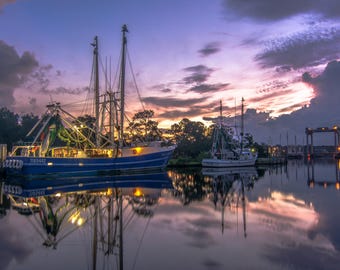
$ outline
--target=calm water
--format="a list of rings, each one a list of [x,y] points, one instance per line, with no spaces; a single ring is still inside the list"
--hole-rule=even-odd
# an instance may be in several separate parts
[[[68,269],[170,269],[339,269],[340,261],[340,193],[338,164],[333,161],[318,161],[307,166],[303,161],[290,161],[287,166],[233,171],[203,171],[199,168],[180,170],[171,170],[165,175],[161,175],[157,185],[137,189],[139,178],[127,188],[112,188],[109,179],[96,179],[98,185],[91,187],[86,185],[87,179],[81,179],[86,184],[75,182],[47,188],[21,187],[5,184],[1,185],[4,195],[1,202],[0,235],[0,269],[7,270],[47,269],[51,270]],[[20,212],[28,209],[22,204],[23,198],[14,194],[25,196],[36,196],[29,206],[36,211],[33,215]],[[79,192],[64,193],[66,189]],[[58,195],[46,196],[62,190]]]

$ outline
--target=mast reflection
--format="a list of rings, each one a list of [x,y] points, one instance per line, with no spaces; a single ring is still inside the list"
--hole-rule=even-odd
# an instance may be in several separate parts
[[[248,190],[253,189],[255,181],[258,179],[258,175],[257,171],[255,167],[242,167],[236,168],[203,168],[202,173],[204,176],[208,177],[212,180],[213,200],[212,198],[216,210],[219,201],[221,205],[221,229],[223,235],[225,224],[225,208],[228,207],[238,210],[240,199],[241,201],[242,212],[243,222],[243,229],[244,237],[247,238],[246,217],[246,203],[245,188]]]
[[[114,255],[116,262],[117,269],[124,270],[124,240],[123,233],[134,217],[147,218],[152,218],[154,206],[158,204],[162,189],[173,189],[172,183],[167,173],[163,171],[153,173],[112,176],[60,178],[31,180],[27,179],[5,179],[1,190],[10,200],[12,208],[20,214],[25,215],[36,232],[42,239],[42,245],[48,248],[56,249],[61,241],[77,230],[86,228],[92,231],[92,239],[91,243],[92,257],[91,269],[101,268],[98,259],[100,253],[104,256]]]

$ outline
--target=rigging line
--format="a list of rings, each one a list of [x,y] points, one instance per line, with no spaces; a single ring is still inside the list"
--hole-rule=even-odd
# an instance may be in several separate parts
[[[39,229],[37,225],[33,223],[33,221],[29,218],[28,217],[29,222],[40,236],[41,236],[42,240],[46,240],[44,235]],[[39,220],[36,219],[35,214],[33,214],[34,217],[36,221],[40,224]]]
[[[91,102],[88,102],[94,98],[92,98],[90,97],[91,91],[91,89],[93,85],[95,70],[95,66],[96,65],[92,64],[91,76],[90,77],[89,85],[88,89],[89,89],[87,92],[86,101],[87,101],[83,108],[81,112],[81,114],[83,114],[87,111],[89,111],[89,107],[90,107],[89,103]],[[93,109],[93,111],[90,113],[94,114],[94,108]],[[91,106],[93,107],[94,107],[94,106]],[[94,60],[93,61],[94,63]]]
[[[107,68],[105,68],[100,54],[97,56],[99,56],[99,60],[100,66],[103,71],[105,81],[105,85],[107,86],[109,81],[107,72]],[[106,92],[109,89],[105,89]],[[106,86],[105,88],[107,88]],[[109,86],[110,88],[110,85]]]
[[[127,48],[126,47],[126,52],[129,64],[130,69],[132,74],[132,76],[137,92],[141,105],[143,109],[144,112],[145,110],[145,109],[140,93],[139,88],[138,88],[134,74],[134,73],[131,62],[130,56]]]
[[[80,226],[76,226],[75,228],[66,233],[56,241],[56,245],[57,244],[64,239],[69,235],[73,233],[75,231],[81,228]],[[84,226],[89,220],[90,219],[86,219],[86,220],[83,224],[82,226]]]
[[[127,220],[124,224],[123,230],[125,231],[126,229],[133,219],[135,215],[135,211],[134,213],[133,209],[131,211],[129,214],[130,215],[126,217]],[[128,205],[124,208],[124,212],[125,212],[129,204],[126,204]],[[132,206],[132,207],[133,208],[133,205]]]
[[[137,260],[137,258],[139,254],[143,239],[144,239],[146,231],[148,227],[151,220],[151,216],[149,216],[149,217],[143,232],[142,235],[142,236],[138,244],[137,250],[134,260],[133,264],[132,269],[135,269],[136,264]],[[158,203],[155,208],[155,209],[158,208]]]
[[[111,83],[111,75],[110,73],[110,78],[108,78],[108,73],[106,68],[104,68],[104,66],[101,55],[98,51],[99,60],[101,69],[105,72],[103,72],[104,74],[105,80],[107,84],[110,91],[107,90],[109,89],[105,89],[105,91],[112,92],[113,86],[117,80],[119,71],[119,69],[116,69],[116,72],[113,83],[112,81]],[[110,59],[110,71],[111,69],[111,57]],[[119,57],[119,61],[120,63],[121,56]]]
[[[89,99],[83,99],[85,100],[81,100],[73,102],[67,103],[62,105],[63,107],[68,106],[73,106],[78,104],[80,105],[84,105],[82,104],[89,101]]]
[[[72,123],[68,122],[64,117],[63,121],[70,127],[68,128],[74,129],[74,131],[87,141],[88,141],[89,145],[90,143],[92,147],[95,147],[95,145],[83,134],[78,130],[73,128],[73,127]],[[67,115],[69,115],[73,120],[77,120],[71,117],[73,116],[70,115],[65,111],[61,109],[61,111]],[[92,129],[88,127],[89,130],[93,131]],[[83,123],[81,122],[78,120],[79,123]]]
[[[72,119],[76,121],[81,124],[85,125],[90,131],[95,132],[92,128],[89,127],[84,123],[80,121],[69,113],[64,110],[61,107],[60,109],[64,114],[69,116]],[[108,141],[110,140],[103,135],[99,133],[98,135],[103,139],[107,141]],[[73,128],[73,125],[71,123],[67,122],[68,121],[64,118],[63,120],[68,124],[70,128]],[[87,137],[80,132],[81,131],[76,130],[81,136],[86,138]],[[88,142],[94,146],[94,144],[90,141]]]
[[[112,81],[111,83],[111,73],[109,78],[108,73],[108,72],[106,68],[104,68],[104,65],[100,54],[99,53],[99,58],[100,66],[103,71],[104,76],[106,84],[105,85],[107,86],[105,90],[106,94],[108,92],[112,93],[113,91],[113,85],[115,85],[116,81],[117,81],[119,69],[116,69],[116,72],[113,83]],[[110,71],[111,69],[111,60],[110,62]]]

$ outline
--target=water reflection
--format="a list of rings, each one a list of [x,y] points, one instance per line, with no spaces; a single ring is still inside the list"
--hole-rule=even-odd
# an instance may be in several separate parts
[[[97,261],[98,251],[106,256],[115,254],[117,269],[123,269],[124,262],[123,255],[123,232],[133,220],[134,216],[150,219],[153,215],[153,209],[160,199],[162,189],[172,189],[172,183],[166,172],[155,172],[155,173],[114,176],[55,178],[51,181],[24,179],[6,179],[2,184],[2,212],[5,216],[9,206],[19,214],[24,215],[41,239],[42,245],[48,248],[57,249],[59,243],[78,230],[86,228],[92,231],[91,247],[92,255],[91,269],[102,269]],[[7,197],[9,204],[4,203]]]
[[[213,269],[337,269],[339,264],[340,236],[338,229],[340,214],[336,209],[340,198],[340,193],[335,187],[338,182],[339,164],[333,161],[316,161],[312,164],[293,160],[285,166],[263,168],[219,169],[184,168],[144,175],[101,176],[96,179],[86,177],[65,179],[61,182],[56,179],[49,179],[48,184],[42,179],[34,182],[15,179],[2,183],[0,231],[1,258],[6,258],[2,264],[4,270],[34,269],[37,261],[50,264],[52,269],[109,269]],[[13,241],[13,235],[19,236]],[[66,261],[70,266],[65,268]]]
[[[340,161],[340,160],[331,161],[329,160],[323,160],[316,162],[313,160],[309,160],[307,163],[308,181],[308,185],[310,188],[314,188],[316,186],[321,186],[325,188],[333,186],[338,190],[340,189],[339,175]],[[327,171],[320,169],[320,167],[328,167]]]
[[[243,220],[243,225],[244,237],[248,236],[247,235],[246,228],[246,210],[245,185],[248,191],[254,187],[254,182],[258,179],[258,175],[257,170],[253,167],[242,167],[238,168],[203,168],[202,171],[203,175],[212,179],[212,185],[213,189],[212,196],[212,200],[215,206],[215,210],[217,208],[217,204],[220,203],[221,207],[221,223],[222,233],[224,232],[225,208],[228,207],[231,209],[235,209],[238,211],[241,199],[242,214]]]

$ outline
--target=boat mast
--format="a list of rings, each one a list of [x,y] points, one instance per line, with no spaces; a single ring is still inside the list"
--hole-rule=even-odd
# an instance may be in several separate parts
[[[220,138],[220,156],[221,154],[220,158],[222,159],[224,158],[223,154],[225,153],[223,153],[224,145],[223,135],[222,126],[222,100],[220,100],[220,111],[219,122]]]
[[[93,53],[94,61],[93,59],[94,65],[94,91],[95,111],[95,122],[96,140],[96,147],[99,147],[99,135],[98,137],[99,131],[99,85],[99,81],[98,54],[98,38],[99,37],[95,36],[94,41],[95,42],[91,44],[94,48]]]
[[[241,135],[240,133],[241,137],[241,141],[240,143],[241,149],[241,154],[243,150],[243,144],[244,128],[244,99],[242,96],[241,105]]]
[[[119,138],[119,146],[123,148],[123,144],[124,124],[124,106],[125,86],[125,75],[126,55],[126,47],[127,45],[126,32],[128,32],[127,25],[124,24],[122,27],[122,50],[120,76],[120,85],[119,83],[120,89],[120,117]]]
[[[243,224],[244,238],[248,237],[247,236],[246,219],[246,204],[245,199],[244,184],[244,180],[242,176],[241,177],[241,181],[242,187],[241,185],[242,197],[242,204],[243,220]]]

